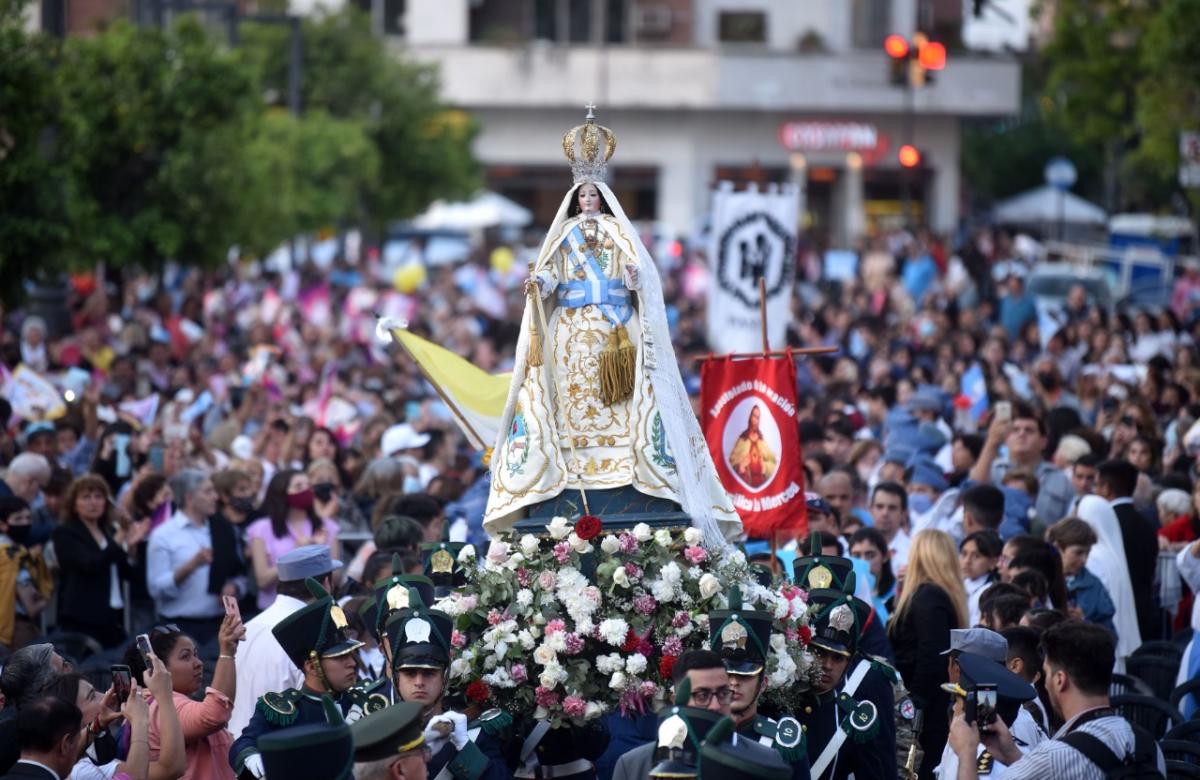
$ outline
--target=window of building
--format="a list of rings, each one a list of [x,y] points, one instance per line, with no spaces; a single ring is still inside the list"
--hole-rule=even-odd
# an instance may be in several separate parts
[[[534,39],[574,43],[594,42],[596,29],[604,29],[604,43],[621,43],[627,40],[627,24],[629,0],[605,0],[601,5],[590,0],[533,0],[534,24]]]
[[[724,11],[719,13],[718,20],[718,36],[720,41],[724,43],[765,43],[767,39],[767,22],[766,13],[761,11]]]
[[[890,13],[888,0],[852,0],[851,12],[852,36],[853,45],[858,48],[875,49],[881,47],[884,39],[889,33]]]
[[[383,26],[385,35],[405,36],[406,32],[405,28],[406,0],[383,0]]]

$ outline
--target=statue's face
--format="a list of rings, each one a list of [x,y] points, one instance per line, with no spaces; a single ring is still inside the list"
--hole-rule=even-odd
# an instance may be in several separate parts
[[[599,211],[600,207],[600,196],[598,190],[594,184],[582,184],[577,193],[577,201],[581,211],[584,213],[594,213]]]

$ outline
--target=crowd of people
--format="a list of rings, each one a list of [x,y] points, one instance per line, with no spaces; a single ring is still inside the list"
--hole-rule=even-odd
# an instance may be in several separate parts
[[[952,248],[926,234],[889,233],[865,248],[856,282],[824,282],[815,251],[803,250],[790,343],[841,349],[800,363],[800,438],[808,490],[808,537],[779,548],[745,539],[746,555],[808,589],[814,616],[813,657],[823,670],[807,712],[759,712],[763,664],[721,643],[683,654],[674,667],[675,707],[633,724],[614,714],[550,737],[452,708],[445,674],[455,653],[432,594],[413,578],[427,572],[421,546],[447,538],[487,547],[482,521],[489,486],[486,459],[467,445],[445,403],[410,361],[374,340],[375,316],[385,312],[489,372],[511,364],[524,297],[521,268],[492,264],[483,250],[462,265],[432,267],[419,289],[381,285],[378,255],[283,271],[248,262],[211,272],[171,268],[160,275],[76,276],[63,312],[9,311],[0,322],[0,352],[9,388],[20,370],[36,372],[64,394],[54,401],[9,393],[0,402],[0,584],[0,643],[5,649],[0,768],[14,778],[223,778],[308,776],[328,758],[331,777],[408,777],[445,770],[455,777],[647,777],[665,760],[712,767],[712,776],[893,778],[903,771],[913,744],[915,776],[1102,777],[1097,762],[1079,762],[1070,734],[1090,734],[1113,751],[1162,768],[1162,755],[1109,707],[1109,690],[1149,643],[1175,643],[1176,684],[1200,677],[1200,652],[1184,645],[1200,620],[1200,437],[1200,308],[1194,269],[1181,270],[1175,294],[1161,311],[1107,311],[1075,287],[1051,333],[1033,305],[1011,237],[988,229]],[[706,353],[702,253],[686,253],[663,264],[664,297],[685,387],[699,391],[698,357]],[[677,710],[689,747],[656,742]],[[979,689],[996,691],[991,722],[975,713]],[[837,575],[832,582],[805,579],[816,565]],[[121,664],[131,671],[129,691],[111,678]],[[729,749],[729,730],[752,737]],[[1184,697],[1183,718],[1196,711],[1195,697]]]

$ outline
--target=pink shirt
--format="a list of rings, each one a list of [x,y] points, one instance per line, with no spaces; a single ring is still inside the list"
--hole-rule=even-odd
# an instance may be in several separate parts
[[[198,702],[179,692],[173,692],[173,703],[177,710],[184,738],[187,767],[180,780],[236,780],[228,759],[228,753],[233,741],[232,735],[225,728],[232,712],[233,702],[221,692],[209,686],[203,700]],[[149,748],[151,761],[157,760],[160,754],[161,736],[158,726],[158,704],[151,696],[149,708]]]
[[[247,527],[246,538],[248,546],[255,538],[263,541],[269,566],[275,566],[278,558],[299,546],[297,537],[289,527],[286,536],[280,538],[275,536],[270,519],[264,517],[253,522]],[[273,584],[269,589],[260,589],[257,598],[257,604],[260,610],[265,610],[275,601],[276,589]],[[338,533],[338,524],[330,519],[322,519],[321,523],[326,535],[326,543],[332,547]]]

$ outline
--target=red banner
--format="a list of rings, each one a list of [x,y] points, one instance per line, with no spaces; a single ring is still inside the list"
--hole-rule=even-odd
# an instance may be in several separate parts
[[[716,469],[740,516],[750,538],[769,538],[774,531],[789,531],[801,536],[807,533],[807,523],[803,464],[796,418],[796,372],[793,358],[789,355],[782,358],[761,358],[737,360],[727,357],[706,360],[702,367],[701,409],[703,429]]]

